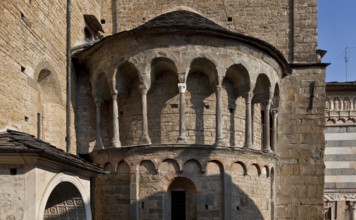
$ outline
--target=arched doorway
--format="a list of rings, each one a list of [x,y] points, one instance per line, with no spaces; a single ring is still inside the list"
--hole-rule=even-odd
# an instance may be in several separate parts
[[[176,177],[172,182],[169,187],[168,191],[170,199],[170,216],[171,220],[191,220],[197,218],[197,202],[196,189],[194,183],[190,180],[186,178],[182,177]]]
[[[44,220],[61,219],[87,219],[86,213],[85,206],[83,199],[79,191],[72,183],[68,182],[61,182],[54,188],[49,197],[46,204],[44,212]]]

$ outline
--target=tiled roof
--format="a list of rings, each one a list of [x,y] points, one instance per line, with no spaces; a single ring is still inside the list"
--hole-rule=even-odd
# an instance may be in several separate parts
[[[36,138],[29,134],[17,131],[12,130],[8,130],[0,133],[0,153],[23,153],[21,154],[30,153],[37,153],[41,157],[42,157],[65,164],[73,166],[90,171],[96,173],[105,173],[107,172],[103,169],[74,155],[63,151],[48,143]]]
[[[195,29],[208,29],[212,30],[229,31],[224,28],[210,20],[198,14],[189,11],[181,10],[170,12],[161,15],[152,19],[147,22],[136,28],[136,30],[143,29],[149,29],[158,27],[162,28],[166,27],[168,28],[177,27],[186,28],[184,27]]]

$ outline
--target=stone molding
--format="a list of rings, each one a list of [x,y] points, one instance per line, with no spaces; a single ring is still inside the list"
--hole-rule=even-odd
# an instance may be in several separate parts
[[[356,201],[356,193],[325,193],[324,196],[324,201]]]

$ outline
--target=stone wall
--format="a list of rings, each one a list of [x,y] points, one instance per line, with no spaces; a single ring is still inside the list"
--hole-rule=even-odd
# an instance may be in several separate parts
[[[179,146],[153,145],[149,147],[126,147],[118,149],[110,149],[105,152],[95,152],[91,154],[95,163],[111,171],[111,175],[100,175],[95,178],[95,218],[100,219],[113,219],[117,218],[128,219],[136,216],[140,219],[170,219],[171,205],[171,191],[184,189],[187,195],[187,215],[189,219],[273,219],[274,181],[274,171],[277,160],[273,155],[263,155],[252,151],[239,149],[235,150],[220,149],[204,146]]]
[[[25,174],[18,175],[13,172],[16,170],[16,172],[21,171],[10,167],[2,166],[0,169],[0,211],[1,215],[0,218],[1,220],[14,219],[24,219],[25,213],[24,207],[27,202],[26,200],[25,185]]]
[[[66,43],[66,1],[57,1],[53,2],[36,0],[18,0],[14,1],[4,0],[0,2],[2,18],[1,23],[2,30],[0,34],[0,59],[2,60],[0,68],[0,115],[0,129],[11,128],[37,135],[38,119],[37,113],[41,112],[41,91],[44,91],[39,78],[40,72],[44,70],[48,71],[53,80],[46,83],[56,91],[55,96],[57,100],[42,98],[44,108],[42,113],[43,119],[43,139],[63,149],[65,148],[65,117],[66,83],[65,47]],[[83,14],[93,14],[99,17],[100,9],[98,0],[90,0],[86,1],[73,1],[72,6],[72,46],[84,43],[84,23]],[[75,152],[75,141],[74,124],[72,124],[72,151]],[[42,94],[53,95],[46,93]]]
[[[324,153],[325,141],[324,137],[325,115],[325,67],[321,66],[319,67],[300,68],[294,69],[293,75],[283,79],[281,83],[280,98],[280,104],[278,116],[278,143],[276,151],[280,156],[280,162],[276,174],[276,193],[277,213],[278,219],[323,219],[323,209],[324,169]],[[314,94],[312,96],[312,83],[315,82]]]
[[[195,11],[212,20],[224,27],[232,31],[255,37],[270,43],[282,52],[289,61],[304,62],[316,62],[317,34],[317,0],[261,0],[251,1],[247,0],[211,1],[190,1],[186,0],[180,1],[159,0],[153,1],[146,0],[142,1],[121,0],[118,6],[118,27],[119,31],[129,30],[140,25],[149,20],[163,13],[175,10],[182,9]],[[106,0],[104,4],[109,7],[103,8],[101,14],[106,22],[103,26],[108,33],[112,33],[113,21],[115,18],[113,11],[115,5],[110,5],[110,1]]]

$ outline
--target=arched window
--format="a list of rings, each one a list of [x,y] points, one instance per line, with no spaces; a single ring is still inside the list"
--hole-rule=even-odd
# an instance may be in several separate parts
[[[41,139],[45,140],[57,146],[64,146],[64,142],[65,130],[64,128],[65,124],[65,111],[61,95],[61,91],[59,81],[57,77],[53,72],[52,68],[42,68],[38,73],[36,80],[38,84],[37,107],[37,137]]]

